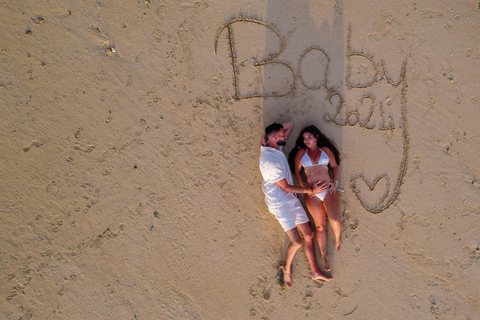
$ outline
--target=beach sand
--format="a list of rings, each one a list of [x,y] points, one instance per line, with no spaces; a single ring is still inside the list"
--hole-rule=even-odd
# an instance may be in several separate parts
[[[480,4],[476,1],[250,1],[124,1],[5,1],[0,2],[0,181],[0,319],[376,319],[476,319],[480,311],[480,237],[480,128],[480,93],[478,83],[480,71]],[[260,136],[268,123],[293,120],[294,126],[285,150],[288,155],[302,127],[314,124],[335,142],[342,155],[339,188],[346,190],[340,195],[343,249],[335,252],[332,229],[328,228],[328,254],[334,280],[327,283],[313,282],[302,249],[293,263],[293,289],[280,286],[278,269],[284,261],[288,238],[264,203],[258,164]]]

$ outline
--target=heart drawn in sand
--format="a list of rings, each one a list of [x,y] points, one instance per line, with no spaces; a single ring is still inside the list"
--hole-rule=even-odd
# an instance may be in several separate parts
[[[368,207],[364,200],[360,196],[361,190],[358,189],[357,184],[357,180],[359,179],[363,181],[367,186],[370,192],[374,192],[377,185],[381,180],[385,179],[386,182],[385,189],[384,193],[378,199],[378,203],[379,205],[383,203],[388,196],[390,188],[390,179],[385,175],[380,176],[376,178],[372,184],[370,184],[364,176],[360,175],[357,176],[351,180],[351,188],[357,197],[364,207]],[[367,201],[370,202],[372,201]]]

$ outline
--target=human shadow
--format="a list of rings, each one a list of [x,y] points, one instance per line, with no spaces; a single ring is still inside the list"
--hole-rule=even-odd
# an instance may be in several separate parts
[[[345,84],[343,76],[345,52],[345,36],[342,1],[337,1],[334,6],[323,2],[318,4],[301,1],[269,1],[265,22],[282,38],[266,37],[264,56],[272,58],[263,65],[262,75],[264,95],[262,108],[264,127],[274,122],[281,123],[290,120],[295,124],[287,140],[287,144],[284,149],[286,156],[290,153],[301,130],[310,125],[314,125],[333,141],[340,151],[342,147],[342,128],[330,122],[324,120],[326,115],[333,112],[344,95]],[[331,241],[329,247],[329,252],[334,247]],[[305,206],[304,197],[299,197]],[[313,219],[309,218],[313,226]]]

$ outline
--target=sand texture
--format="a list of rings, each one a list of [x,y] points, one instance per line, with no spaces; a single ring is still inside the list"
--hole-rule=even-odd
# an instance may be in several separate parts
[[[56,1],[0,0],[0,319],[476,319],[480,313],[480,86],[480,5],[478,1],[349,0],[341,1],[99,0]],[[336,253],[332,229],[328,227],[328,255],[335,280],[325,283],[311,281],[306,258],[301,249],[293,263],[293,289],[280,286],[278,269],[284,261],[288,238],[264,203],[258,164],[260,136],[268,123],[293,120],[294,127],[285,150],[288,154],[303,126],[314,124],[335,142],[343,156],[340,171],[342,237],[344,248]]]

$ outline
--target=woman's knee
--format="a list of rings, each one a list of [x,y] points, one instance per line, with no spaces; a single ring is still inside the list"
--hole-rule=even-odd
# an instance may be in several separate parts
[[[316,231],[319,232],[325,232],[326,230],[326,223],[320,223],[316,225]]]

